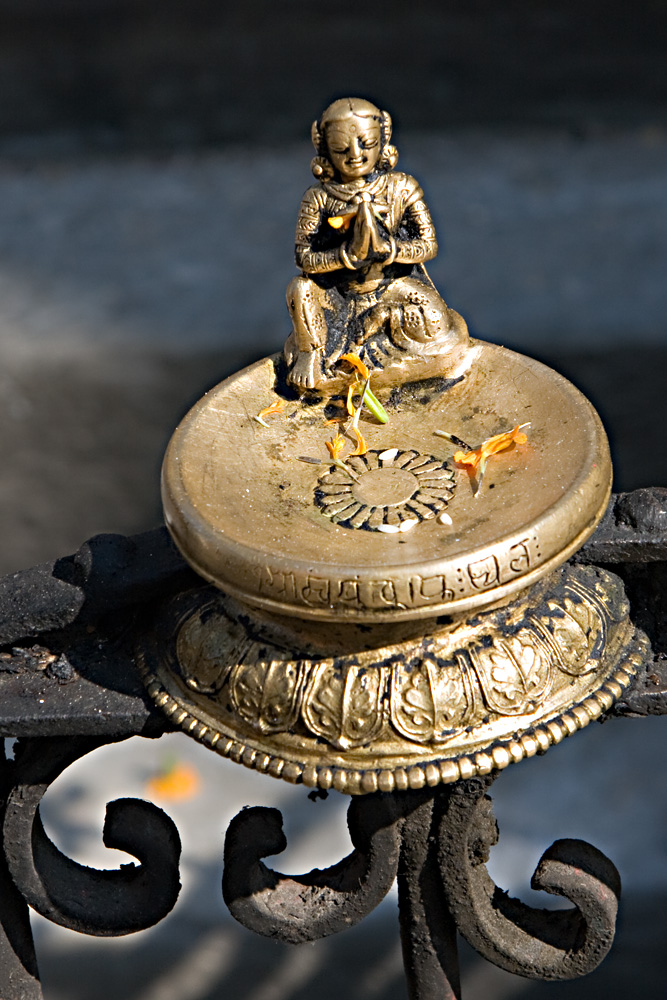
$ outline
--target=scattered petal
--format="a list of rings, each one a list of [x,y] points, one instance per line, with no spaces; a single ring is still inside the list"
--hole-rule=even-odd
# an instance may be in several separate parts
[[[277,400],[269,406],[260,411],[258,415],[253,418],[259,423],[268,428],[268,425],[264,419],[267,416],[279,413],[284,409],[284,400]]]
[[[367,452],[368,448],[365,438],[354,424],[351,428],[357,439],[357,445],[355,450],[351,454],[351,456],[362,456]]]
[[[453,524],[452,518],[445,511],[437,517],[437,521],[442,524],[446,524],[451,525]]]
[[[147,790],[153,797],[171,801],[183,801],[193,798],[199,791],[201,782],[199,775],[195,768],[185,763],[175,763],[167,768],[160,774],[149,780],[147,784]]]
[[[384,533],[398,533],[402,530],[398,525],[388,524],[383,523],[383,524],[378,525],[377,530]],[[403,523],[408,523],[407,521]]]
[[[340,356],[340,361],[347,361],[366,381],[369,379],[370,373],[368,368],[358,355],[352,353],[348,353]]]
[[[468,452],[458,451],[454,453],[454,460],[456,464],[461,465],[468,466],[473,473],[475,473],[482,459],[482,448]]]
[[[346,213],[342,215],[333,216],[328,218],[328,223],[332,228],[337,229],[343,228],[346,232],[352,221],[356,216],[356,211],[351,213]]]
[[[402,522],[399,528],[399,532],[403,533],[408,531],[415,527],[419,522],[419,520],[415,518],[411,519],[407,519]]]
[[[516,426],[511,431],[495,435],[485,440],[479,448],[467,452],[457,451],[454,456],[454,460],[457,464],[467,466],[472,474],[476,474],[480,467],[483,474],[488,458],[505,450],[516,444],[525,444],[528,436],[523,432],[523,428],[528,427],[528,423]]]
[[[345,445],[345,438],[339,433],[330,441],[326,441],[325,444],[330,454],[331,458],[335,460],[338,459]]]
[[[384,462],[388,462],[392,461],[397,456],[398,452],[398,448],[392,448],[384,451],[378,455],[379,460]]]

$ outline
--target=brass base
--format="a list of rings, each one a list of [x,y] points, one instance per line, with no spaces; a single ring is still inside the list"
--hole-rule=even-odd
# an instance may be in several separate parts
[[[472,618],[452,617],[374,626],[308,624],[249,609],[210,587],[175,599],[154,626],[161,643],[148,643],[138,654],[149,695],[175,723],[210,748],[249,767],[295,783],[353,794],[421,787],[486,773],[547,749],[607,711],[629,683],[646,654],[648,640],[629,623],[628,605],[619,579],[600,568],[565,565],[514,599]]]

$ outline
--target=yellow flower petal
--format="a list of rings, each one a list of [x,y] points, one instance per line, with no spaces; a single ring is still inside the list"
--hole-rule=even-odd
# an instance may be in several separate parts
[[[485,467],[488,458],[505,450],[516,444],[526,444],[527,436],[522,429],[530,424],[515,425],[512,431],[502,433],[486,439],[479,448],[468,452],[458,451],[454,454],[454,460],[457,464],[467,466],[474,475],[480,466]]]
[[[350,454],[354,456],[359,456],[365,454],[368,449],[366,441],[357,427],[353,425],[351,428],[357,439],[357,445],[355,450]]]
[[[171,801],[183,801],[193,798],[199,791],[201,781],[198,773],[192,766],[179,762],[164,773],[153,778],[147,783],[147,790],[153,797]]]
[[[482,445],[480,451],[487,457],[505,450],[515,443],[520,444],[526,443],[527,439],[526,434],[521,432],[521,427],[527,425],[516,425],[512,431],[493,436],[485,441]]]
[[[362,377],[366,381],[369,377],[369,370],[362,360],[355,353],[348,353],[341,356],[340,360],[347,361]]]
[[[454,461],[458,464],[468,466],[475,472],[481,460],[481,449],[480,449],[468,452],[458,451],[454,453]]]
[[[282,411],[284,407],[284,400],[276,400],[274,403],[260,411],[258,415],[253,418],[264,426],[268,426],[264,419],[265,417]]]
[[[329,225],[336,230],[343,228],[344,232],[348,230],[352,221],[356,215],[356,210],[355,212],[329,217],[327,220]]]
[[[332,459],[336,460],[339,456],[345,446],[345,439],[342,435],[338,434],[330,441],[326,441],[325,444],[329,452]]]

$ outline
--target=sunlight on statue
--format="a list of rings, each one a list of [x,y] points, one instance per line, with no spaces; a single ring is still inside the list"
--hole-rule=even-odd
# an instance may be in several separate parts
[[[437,255],[437,239],[421,187],[413,177],[394,169],[399,155],[391,143],[391,116],[364,99],[348,98],[333,102],[312,126],[312,138],[317,154],[311,166],[318,183],[309,188],[302,201],[297,222],[295,257],[301,272],[287,287],[287,301],[293,327],[284,351],[289,370],[288,379],[299,390],[321,388],[337,374],[333,369],[340,356],[353,350],[372,371],[382,371],[395,383],[440,374],[434,359],[459,356],[469,342],[465,321],[444,303],[423,266]]]

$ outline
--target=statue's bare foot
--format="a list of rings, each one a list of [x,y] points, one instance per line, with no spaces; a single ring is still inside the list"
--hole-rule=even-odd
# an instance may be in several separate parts
[[[320,379],[322,375],[322,367],[320,355],[317,351],[302,351],[297,354],[295,362],[288,376],[288,381],[294,385],[297,389],[312,389]]]

